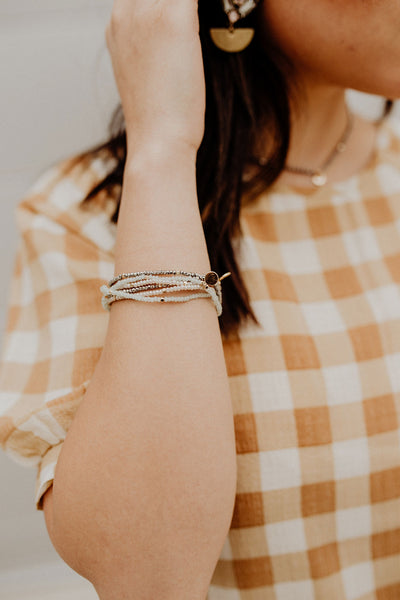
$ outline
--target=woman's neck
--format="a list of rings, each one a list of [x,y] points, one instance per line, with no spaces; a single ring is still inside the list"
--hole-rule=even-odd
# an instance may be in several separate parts
[[[347,129],[349,117],[344,90],[323,85],[311,84],[303,87],[303,94],[297,96],[292,109],[291,138],[286,166],[316,171],[321,168],[333,151]],[[371,123],[360,118],[356,117],[348,137],[345,150],[341,153],[336,154],[326,169],[328,181],[338,181],[343,180],[356,173],[368,162],[375,145],[376,127]],[[287,183],[302,187],[312,187],[311,177],[284,171],[279,179]]]
[[[304,167],[310,169],[317,169],[325,160],[337,143],[346,127],[348,116],[344,90],[316,88],[309,90],[293,103],[291,129],[291,139],[287,163],[294,166]]]

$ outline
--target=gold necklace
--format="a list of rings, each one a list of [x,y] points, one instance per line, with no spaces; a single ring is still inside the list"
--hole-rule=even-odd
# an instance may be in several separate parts
[[[347,117],[346,126],[340,138],[326,159],[318,169],[312,169],[295,166],[287,165],[284,168],[285,171],[295,174],[309,177],[314,187],[322,187],[328,182],[328,177],[326,172],[337,156],[346,150],[348,141],[352,132],[354,125],[354,116],[347,110]],[[262,158],[257,161],[260,166],[265,166],[269,160],[265,158]]]

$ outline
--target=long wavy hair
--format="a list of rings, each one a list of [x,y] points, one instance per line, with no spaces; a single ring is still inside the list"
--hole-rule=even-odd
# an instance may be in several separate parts
[[[290,140],[290,94],[288,81],[292,79],[290,63],[276,48],[256,36],[248,48],[238,54],[229,54],[218,49],[211,40],[209,33],[211,27],[226,26],[226,17],[222,9],[222,3],[215,0],[199,0],[200,37],[202,46],[206,87],[206,107],[204,136],[197,155],[197,183],[198,201],[211,267],[220,274],[230,270],[232,275],[223,282],[223,313],[219,321],[222,334],[235,334],[238,326],[248,318],[257,323],[237,259],[237,246],[240,241],[240,209],[244,202],[249,202],[272,185],[284,168]],[[102,190],[116,197],[116,208],[111,220],[117,223],[127,148],[123,113],[120,105],[112,117],[109,128],[110,140],[81,154],[81,158],[105,152],[116,159],[115,168],[89,192],[84,202],[90,202]],[[257,9],[239,24],[256,29]],[[260,166],[255,159],[258,150],[265,154],[267,149],[267,160]],[[388,100],[385,112],[389,112],[391,104]],[[251,164],[251,176],[248,169]]]

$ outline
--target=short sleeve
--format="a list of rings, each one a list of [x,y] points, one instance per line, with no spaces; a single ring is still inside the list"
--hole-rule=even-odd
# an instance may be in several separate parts
[[[38,467],[36,502],[40,509],[42,496],[51,485],[58,456],[68,430],[89,383],[101,353],[108,323],[108,316],[101,305],[100,286],[113,275],[112,229],[108,213],[97,206],[94,212],[80,205],[85,191],[70,178],[62,179],[45,192],[37,193],[19,205],[16,213],[20,238],[11,285],[8,318],[0,369],[0,444],[9,455],[20,463]]]

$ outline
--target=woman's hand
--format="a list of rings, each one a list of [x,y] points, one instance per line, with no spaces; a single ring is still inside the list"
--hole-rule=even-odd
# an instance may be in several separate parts
[[[161,152],[170,152],[176,145],[180,153],[188,148],[197,150],[204,134],[205,86],[201,48],[198,31],[197,0],[115,0],[110,21],[106,31],[106,38],[125,117],[128,142],[128,153],[131,155],[145,147],[157,148]]]

